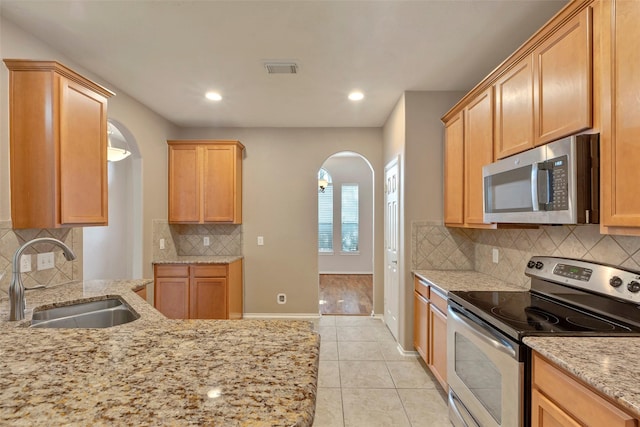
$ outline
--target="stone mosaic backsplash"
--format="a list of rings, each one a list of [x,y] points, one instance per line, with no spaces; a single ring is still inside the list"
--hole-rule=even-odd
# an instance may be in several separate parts
[[[242,254],[242,225],[209,225],[170,224],[165,220],[153,220],[154,260],[166,260],[181,256],[233,256]],[[204,237],[209,237],[209,246],[204,246]],[[165,249],[160,249],[160,239],[164,239]]]
[[[25,286],[46,285],[64,283],[77,280],[82,280],[82,258],[83,254],[82,237],[82,228],[44,229],[28,229],[12,230],[11,221],[0,221],[0,291],[7,293],[11,281],[13,256],[15,252],[21,245],[30,240],[42,237],[52,237],[62,241],[70,247],[76,255],[76,259],[71,262],[67,261],[59,247],[49,244],[41,244],[30,248],[24,253],[31,256],[31,272],[22,273],[22,280]],[[38,271],[36,253],[54,252],[55,268]]]
[[[523,274],[526,263],[532,255],[558,256],[598,261],[640,270],[640,237],[626,236],[600,235],[598,225],[554,226],[541,226],[535,229],[508,229],[486,230],[451,228],[432,222],[414,222],[412,226],[412,269],[439,269],[444,270],[471,269],[487,274],[518,286],[529,287],[529,279]],[[499,262],[493,264],[491,251],[498,248]]]

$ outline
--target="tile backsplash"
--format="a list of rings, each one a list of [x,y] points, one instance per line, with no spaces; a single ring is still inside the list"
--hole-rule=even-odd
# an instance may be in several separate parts
[[[219,256],[240,255],[242,251],[242,225],[210,225],[170,224],[165,220],[153,220],[154,260],[165,260],[181,256]],[[164,239],[165,249],[160,249],[160,239]],[[209,237],[209,246],[204,245],[204,237]]]
[[[509,229],[487,230],[448,228],[440,223],[428,222],[413,222],[412,227],[412,269],[439,269],[443,270],[470,269],[487,274],[518,286],[529,287],[529,279],[523,274],[526,263],[532,255],[544,255],[593,260],[640,270],[640,237],[626,236],[600,235],[598,225],[556,226],[541,226],[535,229]],[[499,263],[492,262],[492,252],[494,248],[499,250]]]
[[[76,260],[70,262],[66,260],[60,248],[50,244],[43,244],[28,248],[25,254],[31,255],[31,261],[32,271],[21,274],[23,282],[26,286],[57,284],[82,279],[82,257],[83,253],[81,228],[51,229],[27,229],[13,230],[10,221],[0,221],[0,292],[7,293],[11,281],[13,256],[16,250],[24,243],[35,238],[46,237],[51,237],[61,240],[71,248],[77,256]],[[55,266],[51,269],[38,271],[36,267],[37,260],[35,254],[40,252],[54,252]]]

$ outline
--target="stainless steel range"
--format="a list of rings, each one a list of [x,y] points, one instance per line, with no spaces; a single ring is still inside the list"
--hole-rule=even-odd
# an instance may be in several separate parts
[[[530,425],[530,350],[521,342],[524,336],[640,336],[640,272],[582,260],[550,257],[532,257],[524,271],[531,279],[531,291],[490,291],[450,292],[447,327],[449,402],[450,419],[454,426],[506,427]]]

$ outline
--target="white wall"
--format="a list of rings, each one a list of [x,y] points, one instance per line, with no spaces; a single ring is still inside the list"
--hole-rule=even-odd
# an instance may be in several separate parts
[[[329,254],[319,254],[318,261],[320,274],[338,274],[342,273],[361,274],[373,274],[373,177],[371,168],[367,162],[360,156],[343,157],[339,156],[331,156],[322,166],[332,177],[334,203],[333,207],[334,233],[333,237],[334,247],[334,252]],[[341,253],[341,230],[340,226],[341,214],[341,187],[345,184],[357,184],[359,188],[359,250],[357,254]]]
[[[361,154],[371,162],[376,178],[375,191],[377,195],[382,195],[381,162],[382,137],[380,128],[205,128],[201,129],[182,129],[179,139],[239,139],[246,147],[243,163],[243,253],[245,257],[245,312],[250,313],[318,313],[317,191],[317,172],[328,157],[340,151],[351,151]],[[375,230],[378,238],[374,244],[375,268],[373,289],[382,289],[382,205],[376,198]],[[287,304],[278,306],[275,295],[280,292],[287,293]],[[376,314],[381,312],[382,299],[374,300]],[[257,236],[264,236],[264,246],[257,246]]]

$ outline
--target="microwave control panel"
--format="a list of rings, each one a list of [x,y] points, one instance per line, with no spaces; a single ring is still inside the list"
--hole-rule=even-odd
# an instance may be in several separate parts
[[[568,167],[568,156],[562,156],[545,162],[545,169],[549,171],[548,195],[549,203],[546,204],[546,210],[550,211],[567,210],[569,209]]]

